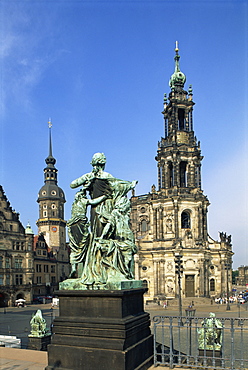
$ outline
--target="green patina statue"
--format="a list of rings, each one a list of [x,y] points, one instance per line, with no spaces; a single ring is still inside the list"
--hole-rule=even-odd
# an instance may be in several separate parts
[[[33,315],[31,321],[30,320],[31,331],[29,335],[29,337],[33,337],[42,338],[51,335],[51,333],[47,327],[47,325],[45,319],[43,318],[41,310],[36,310],[38,311],[34,314]]]
[[[91,161],[92,171],[78,178],[71,183],[71,188],[83,187],[76,194],[72,207],[71,218],[67,223],[71,252],[70,260],[72,267],[70,278],[60,283],[60,289],[121,289],[127,287],[140,287],[142,282],[134,280],[134,255],[137,251],[134,241],[134,237],[129,225],[130,211],[130,202],[126,194],[131,190],[135,188],[137,181],[130,182],[117,179],[105,171],[106,158],[103,153],[95,153]],[[91,206],[90,215],[90,221],[89,223],[86,214],[88,206]],[[86,197],[88,191],[90,198]]]
[[[198,329],[198,337],[199,349],[214,350],[221,350],[222,344],[222,324],[220,320],[215,317],[215,313],[210,312],[209,317],[210,318],[208,318],[202,321],[202,328]]]

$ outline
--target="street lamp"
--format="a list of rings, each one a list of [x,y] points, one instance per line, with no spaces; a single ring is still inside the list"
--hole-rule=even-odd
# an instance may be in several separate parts
[[[51,312],[50,326],[50,330],[52,334],[53,320],[53,308],[52,306],[50,310]]]
[[[178,290],[179,308],[179,315],[181,320],[182,314],[182,304],[181,287],[181,279],[183,272],[182,257],[183,256],[179,254],[175,254],[175,272],[178,276]]]
[[[193,309],[192,306],[190,306],[186,309],[185,310],[186,316],[189,321],[189,354],[191,357],[192,349],[192,320],[195,315],[195,313],[196,309]]]
[[[226,281],[227,297],[227,303],[226,310],[230,310],[229,294],[229,280],[228,282],[229,276],[229,270],[231,266],[231,264],[229,263],[225,263],[226,277]]]

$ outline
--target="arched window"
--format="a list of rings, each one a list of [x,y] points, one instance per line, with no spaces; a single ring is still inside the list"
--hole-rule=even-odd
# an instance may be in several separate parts
[[[190,215],[188,211],[183,211],[181,215],[181,228],[183,229],[187,229],[191,228],[190,221]]]
[[[146,220],[142,220],[141,223],[141,232],[147,232],[148,229],[147,222]]]
[[[212,278],[210,280],[210,291],[213,292],[215,291],[215,280],[216,279]]]
[[[187,166],[187,162],[183,161],[181,162],[180,163],[180,187],[186,187],[187,185],[187,174],[186,170]]]

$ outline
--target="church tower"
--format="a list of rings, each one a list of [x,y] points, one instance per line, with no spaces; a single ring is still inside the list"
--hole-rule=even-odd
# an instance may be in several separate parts
[[[164,117],[165,127],[165,135],[158,144],[158,149],[156,159],[158,163],[158,196],[161,198],[167,198],[170,205],[173,210],[172,217],[174,221],[174,227],[171,231],[174,239],[174,243],[179,244],[186,238],[192,238],[192,233],[194,233],[194,238],[198,245],[205,245],[207,238],[207,209],[209,202],[201,188],[201,162],[203,158],[201,155],[200,144],[195,137],[193,129],[193,109],[194,103],[192,99],[193,95],[191,85],[187,93],[184,89],[184,85],[186,81],[186,77],[180,69],[179,64],[180,57],[178,53],[179,49],[176,46],[175,65],[175,71],[172,75],[169,82],[171,89],[168,102],[165,94],[164,98],[164,109],[162,113]],[[165,231],[161,222],[157,222],[156,235],[157,240],[163,238],[171,224],[171,218],[167,216],[166,218]],[[160,221],[164,218],[160,213]]]
[[[58,171],[55,167],[56,160],[52,154],[52,142],[51,129],[52,125],[49,119],[49,152],[48,156],[45,160],[47,166],[44,169],[44,184],[39,192],[37,201],[39,205],[39,218],[37,222],[38,230],[38,234],[43,233],[47,244],[53,252],[57,252],[61,249],[65,250],[66,246],[66,222],[64,219],[64,203],[66,202],[64,192],[58,185],[57,175]]]
[[[201,183],[201,164],[203,157],[201,153],[200,145],[195,136],[193,128],[193,95],[191,86],[185,91],[186,75],[181,71],[179,63],[180,58],[178,46],[176,43],[175,56],[175,70],[170,79],[169,84],[171,90],[168,97],[164,96],[163,113],[165,128],[164,135],[159,142],[156,157],[158,172],[158,189],[153,185],[149,194],[131,197],[132,206],[131,221],[139,251],[136,256],[135,273],[135,279],[142,279],[148,288],[147,299],[166,299],[178,297],[178,256],[180,256],[180,280],[182,297],[207,297],[227,294],[231,286],[231,272],[227,268],[232,262],[231,236],[227,236],[226,233],[220,233],[220,242],[214,240],[208,235],[207,226],[207,215],[209,203],[207,196],[203,194]]]

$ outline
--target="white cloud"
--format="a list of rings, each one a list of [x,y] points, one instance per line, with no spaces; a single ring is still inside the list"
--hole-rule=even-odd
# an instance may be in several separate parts
[[[16,103],[20,107],[29,108],[30,106],[32,88],[39,83],[48,67],[56,58],[56,48],[51,56],[50,49],[51,45],[49,41],[52,37],[52,31],[49,27],[51,20],[41,22],[38,17],[38,13],[36,13],[36,17],[24,7],[24,8],[17,7],[16,10],[13,6],[10,11],[5,8],[5,14],[9,13],[5,20],[1,26],[0,46],[1,80],[1,115],[4,116],[7,105]]]

